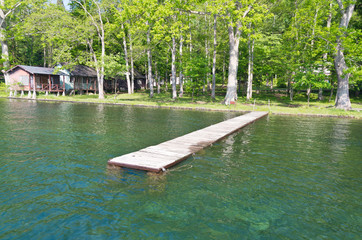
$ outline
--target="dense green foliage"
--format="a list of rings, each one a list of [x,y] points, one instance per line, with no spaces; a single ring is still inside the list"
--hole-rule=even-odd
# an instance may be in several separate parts
[[[152,75],[156,83],[158,78],[161,83],[169,82],[173,76],[171,64],[175,64],[177,75],[183,74],[185,84],[184,91],[191,93],[202,90],[205,95],[211,88],[213,53],[213,16],[217,15],[216,54],[216,83],[226,84],[229,62],[229,36],[228,27],[239,27],[240,35],[238,74],[239,85],[246,88],[250,48],[248,40],[253,39],[255,43],[253,61],[253,88],[258,90],[261,86],[276,87],[287,87],[292,101],[294,90],[325,89],[337,88],[337,77],[333,61],[336,51],[337,39],[342,39],[345,60],[348,67],[344,74],[350,73],[350,88],[358,94],[361,87],[362,72],[361,68],[362,56],[361,52],[362,15],[361,4],[354,1],[342,1],[345,7],[349,4],[357,4],[347,30],[339,27],[341,16],[340,7],[337,0],[317,0],[245,1],[223,1],[168,0],[164,1],[148,0],[135,1],[131,0],[78,0],[72,1],[66,6],[60,1],[32,0],[21,1],[7,0],[1,2],[1,12],[9,14],[4,18],[2,45],[7,44],[9,51],[8,57],[3,55],[2,64],[8,60],[9,65],[3,64],[4,71],[17,64],[51,67],[61,62],[71,64],[85,64],[95,67],[109,78],[124,76],[131,69],[126,69],[126,61],[133,62],[135,69],[146,75],[149,70],[147,61],[150,57]],[[172,63],[171,50],[176,47],[176,61]],[[126,41],[128,56],[126,59],[123,41]],[[148,33],[151,39],[147,44]]]

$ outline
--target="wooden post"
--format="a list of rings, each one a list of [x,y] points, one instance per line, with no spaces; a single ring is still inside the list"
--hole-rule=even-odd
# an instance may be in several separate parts
[[[88,96],[89,84],[89,79],[87,76],[87,78],[86,85],[87,83],[86,93]]]
[[[63,96],[65,96],[65,77],[66,76],[62,75],[63,79]]]
[[[48,78],[49,88],[49,92],[50,92],[52,88],[51,77],[49,74]]]
[[[33,99],[36,99],[36,81],[35,74],[33,74]]]

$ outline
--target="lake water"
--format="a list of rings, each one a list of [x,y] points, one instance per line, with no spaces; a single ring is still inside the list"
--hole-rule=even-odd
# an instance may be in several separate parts
[[[148,174],[142,171],[108,169],[106,163],[111,158],[159,143],[235,116],[235,113],[205,112],[83,104],[35,102],[0,99],[0,239],[358,239],[361,235],[361,191],[362,121],[349,119],[272,116],[264,118],[204,150],[161,175]]]

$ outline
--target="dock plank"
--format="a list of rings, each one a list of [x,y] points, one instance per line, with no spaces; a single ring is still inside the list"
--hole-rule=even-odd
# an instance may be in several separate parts
[[[136,169],[155,172],[165,171],[165,169],[169,168],[186,159],[193,154],[221,139],[222,139],[235,132],[247,125],[267,115],[267,112],[252,112],[227,120],[184,135],[162,143],[142,149],[138,151],[123,155],[109,160],[107,164]]]

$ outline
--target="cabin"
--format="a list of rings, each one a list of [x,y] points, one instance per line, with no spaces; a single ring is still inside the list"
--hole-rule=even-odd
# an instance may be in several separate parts
[[[97,74],[94,68],[82,65],[77,65],[72,68],[72,70],[62,69],[60,64],[55,68],[35,67],[33,66],[17,65],[5,73],[8,75],[6,84],[10,86],[10,90],[15,91],[28,91],[57,92],[55,93],[63,92],[63,94],[77,91],[81,93],[85,92],[87,93],[91,92],[96,93],[98,90]],[[35,78],[35,84],[33,83]]]
[[[98,90],[98,88],[97,73],[95,69],[84,65],[76,65],[69,70],[65,69],[62,69],[62,65],[58,65],[56,68],[60,69],[59,72],[61,72],[66,75],[65,80],[65,88],[66,92],[68,92],[72,91],[81,93],[81,94],[85,92],[88,94],[90,92],[96,93]]]
[[[6,84],[10,85],[10,90],[36,91],[53,92],[64,92],[65,88],[64,84],[65,74],[58,72],[57,74],[53,68],[36,67],[32,66],[18,65],[7,71],[8,77]]]

